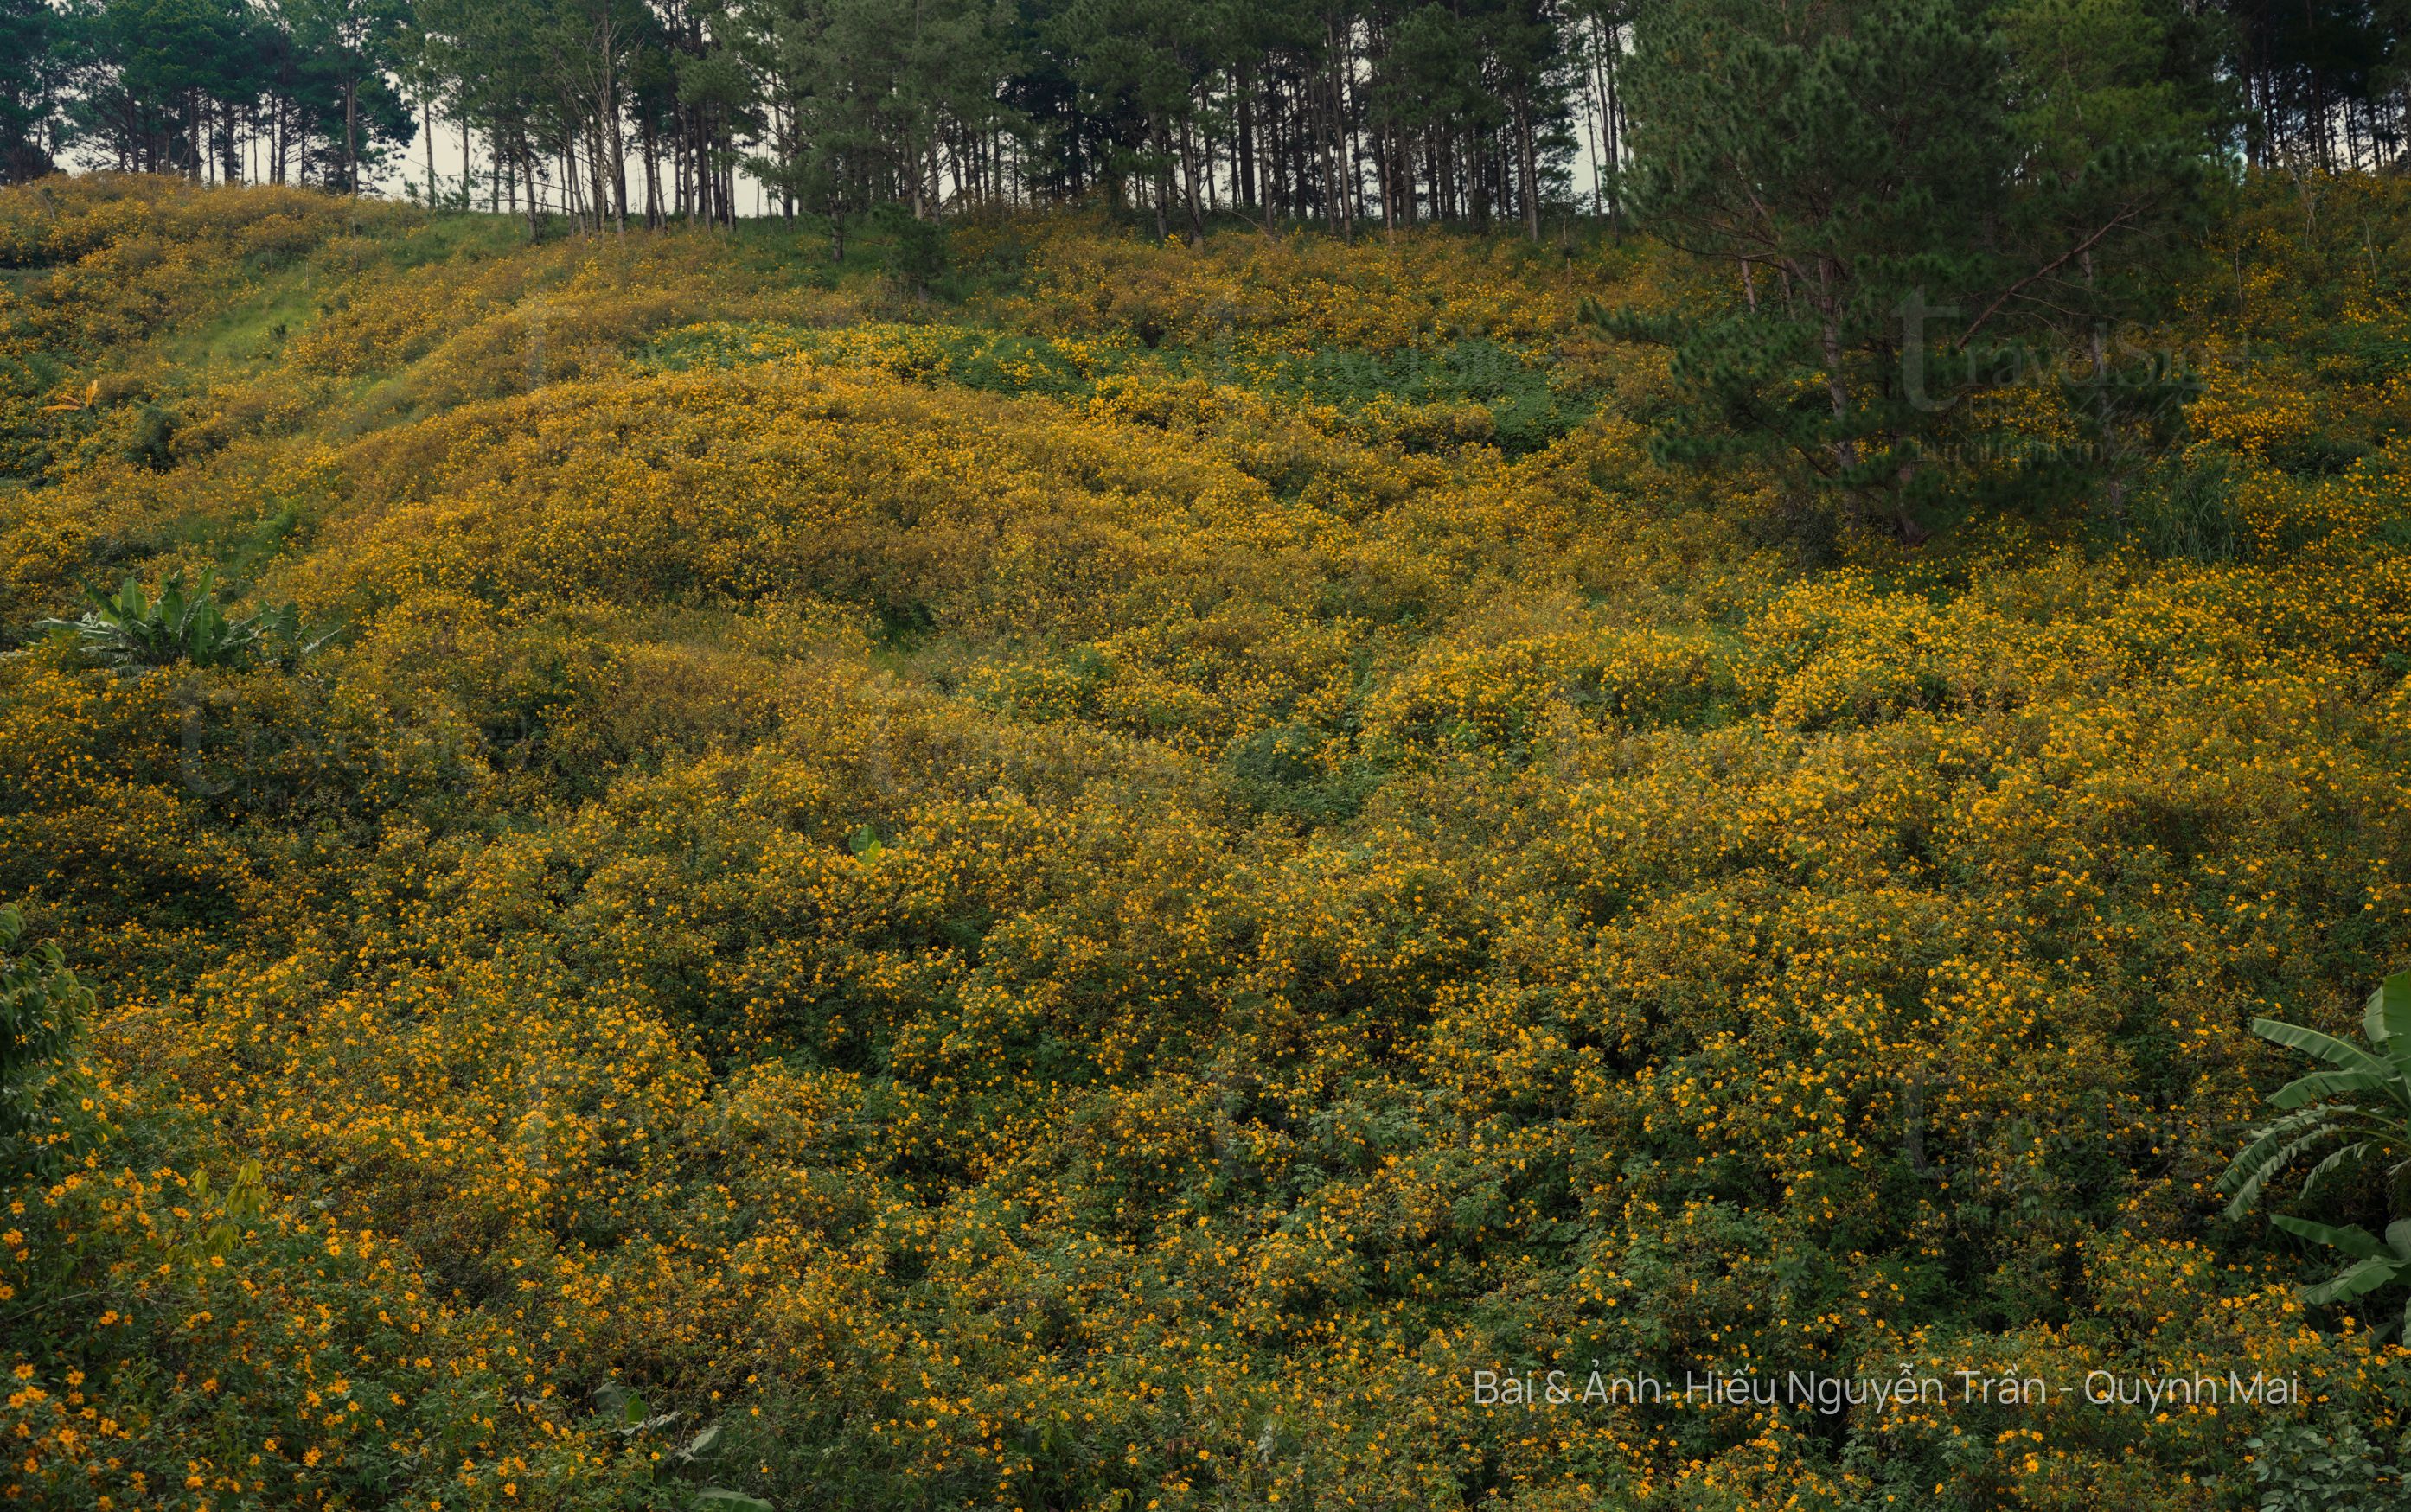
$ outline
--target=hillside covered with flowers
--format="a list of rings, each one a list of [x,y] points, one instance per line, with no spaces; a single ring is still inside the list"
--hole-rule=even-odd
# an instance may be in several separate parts
[[[527,240],[517,222],[283,191],[100,176],[0,192],[0,895],[94,995],[54,1117],[0,1214],[1,1498],[33,1507],[1411,1508],[2214,1508],[2382,1471],[2411,1421],[2404,1352],[2297,1290],[2329,1263],[2211,1190],[2293,1059],[2248,1031],[2257,1014],[2347,1033],[2372,983],[2411,960],[2411,356],[2401,179],[2248,182],[2155,343],[2193,378],[2180,445],[2115,502],[1963,507],[1916,545],[1821,513],[1746,458],[1695,468],[1651,443],[1675,402],[1667,355],[1583,316],[1740,297],[1642,242],[1218,231],[1194,246],[1072,211],[969,220],[935,278],[889,278],[776,224]],[[136,672],[101,664],[60,631],[86,589],[208,573],[229,617],[291,603],[247,657]],[[1943,1381],[1949,1396],[1804,1407],[1683,1398],[1705,1372]],[[1953,416],[1952,443],[2012,459],[2073,435],[2067,396],[2038,384]],[[2299,1381],[2299,1402],[2090,1402],[2090,1374]],[[1672,1401],[1502,1404],[1476,1380],[1667,1378]]]

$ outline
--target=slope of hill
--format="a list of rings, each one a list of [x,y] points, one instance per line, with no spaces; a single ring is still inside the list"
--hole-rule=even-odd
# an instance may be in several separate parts
[[[1715,298],[1638,248],[1525,249],[1436,232],[1355,246],[1227,232],[1195,251],[1068,217],[971,225],[936,288],[915,294],[777,227],[521,244],[519,225],[285,193],[90,179],[0,193],[0,890],[100,995],[61,1164],[13,1192],[0,1273],[15,1380],[0,1492],[39,1506],[685,1506],[708,1485],[796,1507],[1568,1506],[2236,1506],[2332,1437],[2347,1460],[2406,1424],[2401,1356],[2294,1300],[2305,1265],[2259,1224],[2224,1225],[2208,1188],[2285,1064],[2245,1026],[2263,1011],[2335,1029],[2411,940],[2411,515],[2403,276],[2362,243],[2411,211],[2402,186],[2336,180],[2317,217],[2276,192],[2243,203],[2178,343],[2202,370],[2187,466],[2138,493],[2119,532],[2077,516],[1971,515],[1915,550],[1828,526],[1761,476],[1673,472],[1649,459],[1664,361],[1582,327],[1580,302]],[[113,674],[31,629],[90,583],[209,567],[243,605],[292,601],[329,645],[244,668]],[[1792,1411],[1680,1400],[1687,1375],[1750,1371],[1942,1381],[1949,1402]],[[2210,1410],[2089,1403],[2087,1374],[2299,1379],[2308,1402]],[[1671,1381],[1675,1401],[1501,1407],[1475,1379],[1593,1371]],[[1983,423],[2047,438],[2049,398]]]

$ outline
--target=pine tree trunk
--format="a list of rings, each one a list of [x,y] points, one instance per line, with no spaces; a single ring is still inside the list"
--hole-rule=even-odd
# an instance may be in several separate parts
[[[1237,133],[1235,153],[1236,190],[1239,210],[1251,211],[1257,208],[1256,166],[1255,162],[1256,141],[1253,96],[1247,69],[1243,66],[1236,74],[1235,90],[1237,100]]]
[[[1821,262],[1819,269],[1819,294],[1817,304],[1821,322],[1821,349],[1826,371],[1826,385],[1838,431],[1848,424],[1851,411],[1851,398],[1843,368],[1838,303],[1831,288],[1830,271]],[[1858,466],[1856,443],[1846,433],[1837,433],[1833,446],[1838,466],[1846,472]]]
[[[652,117],[649,114],[643,118],[640,133],[640,148],[642,155],[645,191],[645,224],[649,229],[657,229],[661,225],[660,202],[660,185],[657,134]]]
[[[534,189],[535,182],[533,149],[521,138],[518,178],[524,180],[526,190],[525,199],[530,242],[535,242],[541,240],[542,229]]]
[[[1187,215],[1190,223],[1190,239],[1191,246],[1202,246],[1205,240],[1205,225],[1200,208],[1198,189],[1198,156],[1192,123],[1184,123],[1182,128],[1182,161]]]
[[[1520,174],[1519,192],[1528,240],[1537,245],[1541,239],[1539,194],[1538,190],[1536,125],[1527,96],[1518,91],[1514,108],[1517,131],[1518,167]]]

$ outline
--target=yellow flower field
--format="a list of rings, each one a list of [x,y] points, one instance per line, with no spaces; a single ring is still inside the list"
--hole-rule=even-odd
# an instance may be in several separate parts
[[[41,1507],[685,1507],[709,1484],[780,1507],[2217,1508],[2258,1505],[2250,1442],[2293,1424],[2390,1444],[2411,1424],[2411,1356],[2295,1294],[2318,1263],[2209,1191],[2289,1061],[2247,1030],[2257,1013],[2344,1032],[2374,981],[2411,960],[2411,530],[2405,311],[2354,258],[2364,216],[2411,217],[2399,182],[2337,182],[2365,202],[2304,229],[2293,191],[2245,196],[2170,342],[2205,364],[2186,446],[2228,470],[2214,550],[2053,516],[1972,512],[1923,546],[1788,530],[1776,479],[1651,460],[1665,360],[1580,323],[1581,304],[1727,298],[1638,244],[1533,248],[1431,229],[1359,245],[1227,230],[1193,251],[1078,216],[995,218],[957,233],[958,265],[1001,271],[956,298],[916,299],[775,224],[524,244],[519,225],[280,191],[100,178],[0,198],[0,887],[99,996],[60,1158],[0,1214],[7,1500]],[[271,665],[119,674],[30,629],[95,584],[212,565],[243,606],[291,602],[329,644]],[[1705,1371],[1942,1380],[1948,1398],[1839,1411],[1681,1400]],[[2300,1403],[2096,1404],[2087,1375],[2299,1379]],[[1671,1378],[1670,1403],[1485,1403],[1476,1376],[1587,1375]],[[2001,1376],[2052,1382],[2048,1402],[1966,1399]]]

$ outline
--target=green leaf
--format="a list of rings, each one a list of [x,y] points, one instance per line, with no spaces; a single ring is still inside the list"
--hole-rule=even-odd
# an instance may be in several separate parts
[[[2398,1040],[2411,1040],[2411,969],[2389,974],[2366,1000],[2363,1032],[2373,1043],[2382,1046]]]
[[[2400,1072],[2389,1067],[2373,1070],[2355,1069],[2315,1072],[2290,1083],[2271,1097],[2270,1101],[2281,1109],[2291,1109],[2342,1093],[2389,1089],[2403,1078]]]
[[[2367,999],[2363,1023],[2365,1037],[2401,1070],[2411,1075],[2411,969],[2389,974]]]
[[[2326,1176],[2349,1161],[2364,1157],[2375,1147],[2371,1141],[2361,1141],[2340,1148],[2327,1156],[2306,1173],[2298,1195],[2306,1199]]]
[[[2377,1239],[2357,1227],[2335,1228],[2281,1214],[2272,1216],[2272,1224],[2286,1231],[2327,1246],[2337,1248],[2364,1260],[2388,1258],[2387,1251]]]
[[[2277,1122],[2234,1161],[2217,1185],[2220,1191],[2232,1191],[2233,1198],[2226,1212],[2229,1218],[2239,1217],[2253,1205],[2265,1184],[2310,1146],[2339,1132],[2336,1124],[2319,1121],[2325,1110],[2316,1108]],[[2281,1142],[2304,1127],[2314,1125],[2308,1131],[2279,1146]]]
[[[712,1486],[696,1492],[690,1505],[699,1512],[776,1512],[771,1503],[739,1491]]]
[[[2389,1069],[2387,1063],[2346,1042],[2316,1030],[2266,1018],[2256,1018],[2251,1027],[2257,1035],[2287,1047],[2301,1051],[2330,1064],[2345,1069],[2386,1073]]]
[[[2289,1113],[2255,1131],[2253,1143],[2238,1154],[2215,1188],[2222,1193],[2232,1191],[2255,1169],[2266,1163],[2269,1153],[2329,1118],[2330,1110],[2314,1108]]]
[[[2306,1303],[2315,1305],[2340,1301],[2349,1301],[2373,1292],[2397,1279],[2411,1264],[2388,1257],[2364,1259],[2328,1282],[2303,1289],[2300,1299]]]

